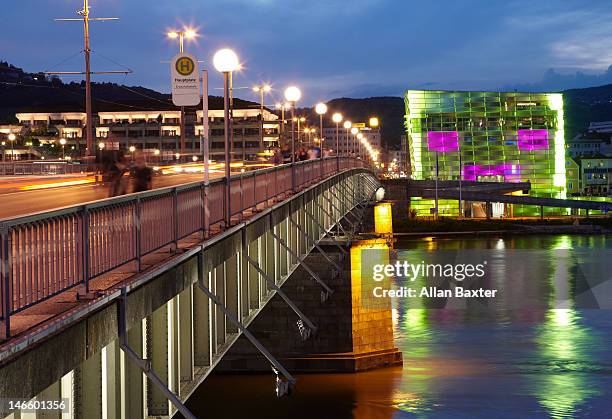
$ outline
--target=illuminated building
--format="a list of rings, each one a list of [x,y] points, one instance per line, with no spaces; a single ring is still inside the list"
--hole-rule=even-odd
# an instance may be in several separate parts
[[[94,123],[96,142],[104,141],[108,149],[117,149],[128,150],[131,145],[144,150],[160,149],[163,154],[174,155],[180,136],[181,125],[180,120],[181,115],[180,110],[169,108],[161,108],[157,110],[143,110],[138,108],[131,110],[116,110],[100,111],[94,114]],[[259,109],[238,108],[233,110],[233,148],[232,153],[234,159],[253,159],[259,153],[278,145],[280,122],[275,114],[264,108],[262,125]],[[83,136],[86,123],[86,114],[81,112],[23,112],[16,114],[22,133],[38,139],[43,143],[56,141],[60,138],[66,138],[69,146],[84,144]],[[209,142],[210,158],[214,160],[223,160],[224,146],[223,138],[224,132],[223,109],[208,109],[209,129]],[[186,148],[188,153],[199,153],[202,130],[202,109],[186,113],[185,123],[186,137]],[[262,127],[264,144],[263,149],[260,142]]]
[[[438,169],[438,180],[449,180],[509,182],[531,182],[531,195],[541,197],[566,198],[565,150],[563,104],[563,94],[542,93],[490,92],[436,91],[409,90],[405,92],[406,114],[405,118],[411,166],[411,178],[417,180],[434,179]],[[512,205],[512,215],[535,215],[539,209]],[[440,214],[444,215],[444,205],[448,204],[448,215],[457,215],[458,203],[441,203]],[[427,211],[433,205],[422,203],[423,208],[417,208],[418,212]],[[502,208],[501,212],[507,214],[511,208]]]

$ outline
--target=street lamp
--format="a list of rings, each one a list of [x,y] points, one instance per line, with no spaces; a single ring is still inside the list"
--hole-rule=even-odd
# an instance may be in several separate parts
[[[346,132],[346,146],[345,151],[346,149],[346,155],[349,156],[349,135],[352,125],[351,121],[348,121],[348,120],[344,122],[343,127],[345,128]]]
[[[231,73],[239,68],[239,63],[238,58],[234,51],[226,48],[216,52],[213,59],[213,63],[217,71],[223,73],[224,83],[224,135],[225,157],[225,176],[226,180],[225,201],[225,226],[229,227],[231,223],[230,196],[230,186],[231,180],[230,165],[231,161],[230,150],[230,130],[231,128],[229,106],[229,84]]]
[[[179,50],[182,54],[184,51],[184,39],[195,39],[198,35],[195,29],[191,28],[185,28],[180,31],[167,31],[167,37],[171,39],[179,39]]]
[[[320,158],[322,161],[323,157],[324,138],[323,133],[323,115],[327,113],[328,108],[326,104],[322,103],[318,103],[315,107],[315,112],[319,115],[320,119]]]
[[[359,132],[356,135],[357,139],[362,143],[360,144],[364,144],[364,142],[363,133]],[[358,141],[356,144],[358,153],[358,157],[362,157],[362,148],[359,143]]]
[[[169,31],[167,34],[168,38],[173,39],[179,39],[179,51],[181,54],[184,53],[184,39],[193,39],[198,36],[197,32],[191,28],[185,28],[181,31]],[[184,106],[181,106],[180,111],[180,149],[181,153],[185,153],[185,125],[184,121],[185,117]]]
[[[105,148],[105,144],[104,142],[100,142],[98,145],[99,149],[102,150]]]
[[[131,154],[131,158],[133,162],[134,159],[134,153],[136,149],[136,147],[132,145],[132,146],[129,147],[129,150]]]
[[[359,133],[359,129],[356,127],[352,127],[350,132],[353,136],[353,152],[355,156],[356,158],[357,156],[357,142],[355,136]]]
[[[276,105],[276,109],[281,111],[281,122],[279,139],[280,139],[281,146],[284,145],[285,120],[285,110],[291,109],[290,108],[290,104],[288,103],[277,103]]]
[[[13,162],[15,159],[15,150],[14,145],[16,140],[16,136],[13,132],[8,135],[8,139],[11,143],[12,147],[12,154],[11,154]]]
[[[263,125],[264,121],[264,94],[271,92],[271,86],[267,84],[263,84],[261,85],[257,85],[253,87],[253,92],[259,93],[260,97],[260,117],[261,121],[260,132],[260,151],[264,151],[264,129]]]
[[[62,147],[62,159],[65,160],[65,150],[66,140],[65,138],[61,138],[59,141],[59,142]]]
[[[336,125],[336,151],[337,169],[338,173],[340,171],[339,148],[339,124],[343,121],[343,117],[341,113],[334,113],[332,116],[332,120]]]
[[[301,90],[295,86],[290,86],[284,91],[285,99],[291,104],[292,128],[291,137],[292,141],[291,150],[292,176],[292,190],[295,190],[295,169],[294,165],[295,161],[295,124],[296,120],[295,113],[295,108],[296,102],[300,100],[302,96]],[[299,118],[298,121],[298,131],[299,129]]]

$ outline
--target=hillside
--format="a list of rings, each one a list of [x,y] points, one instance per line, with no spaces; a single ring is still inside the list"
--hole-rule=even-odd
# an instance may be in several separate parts
[[[85,91],[83,82],[66,84],[57,78],[50,78],[41,73],[27,73],[16,67],[0,61],[0,123],[15,123],[15,113],[31,111],[84,111],[84,101]],[[340,98],[330,100],[327,104],[332,112],[341,112],[345,118],[357,122],[367,122],[371,116],[377,116],[381,123],[381,135],[383,143],[393,148],[398,148],[404,131],[403,123],[405,109],[402,97],[372,97],[362,99]],[[612,120],[612,84],[602,86],[568,90],[564,91],[565,103],[566,138],[570,139],[587,128],[590,121]],[[169,96],[140,86],[125,86],[112,83],[92,83],[93,111],[124,111],[136,109],[151,110],[174,109]],[[307,115],[312,124],[316,124],[318,117],[312,108],[298,109],[299,115]],[[222,109],[222,98],[210,96],[208,106],[212,109]],[[235,107],[257,107],[255,103],[235,98]],[[326,125],[331,126],[331,122],[327,120]]]
[[[41,73],[27,73],[20,69],[0,61],[0,123],[16,123],[15,114],[21,112],[85,111],[85,82],[63,83],[59,78],[50,78]],[[172,104],[170,95],[161,93],[139,86],[127,86],[110,83],[92,83],[92,107],[94,112],[105,111],[154,110],[167,110],[177,108]],[[212,95],[209,99],[209,109],[223,109],[223,99]],[[259,107],[255,103],[235,98],[235,107]]]
[[[566,139],[570,139],[587,129],[590,122],[603,121],[612,120],[612,84],[602,86],[578,89],[572,89],[564,91],[565,103],[566,133]]]
[[[401,136],[404,134],[403,121],[405,111],[403,98],[399,97],[371,97],[373,98],[357,99],[345,98],[333,99],[327,102],[330,112],[339,112],[344,115],[345,120],[350,120],[354,122],[368,122],[370,117],[378,117],[380,122],[382,142],[396,148],[400,146],[401,142]],[[309,115],[309,120],[314,122],[318,121],[318,115],[310,108],[301,111]],[[328,120],[326,126],[332,126],[332,122]]]

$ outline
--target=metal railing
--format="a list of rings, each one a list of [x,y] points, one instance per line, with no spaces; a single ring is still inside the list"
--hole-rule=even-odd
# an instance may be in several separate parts
[[[0,162],[0,176],[16,176],[33,175],[74,174],[85,173],[92,170],[93,168],[85,164],[80,164],[61,162],[7,162]]]
[[[136,270],[141,271],[141,258],[163,247],[177,244],[179,240],[200,231],[207,237],[211,232],[211,228],[220,227],[224,221],[224,208],[225,178],[207,182],[197,182],[92,202],[50,211],[0,220],[0,258],[1,264],[0,317],[4,322],[3,334],[7,339],[10,335],[10,316],[73,287],[81,284],[88,293],[90,280],[129,263],[136,263]],[[329,158],[322,160],[313,160],[233,175],[230,184],[230,208],[232,216],[239,219],[248,211],[283,198],[292,192],[292,177],[297,191],[340,171],[364,166],[363,161],[350,158]]]

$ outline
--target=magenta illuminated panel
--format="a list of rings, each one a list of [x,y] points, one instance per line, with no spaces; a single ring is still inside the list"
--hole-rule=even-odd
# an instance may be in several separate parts
[[[431,151],[445,152],[450,151],[456,151],[459,149],[458,138],[458,131],[430,131],[427,133],[428,143],[428,149]]]
[[[499,165],[465,165],[462,169],[463,180],[473,181],[477,181],[479,176],[503,176],[505,182],[520,182],[520,165],[516,164],[501,164]]]
[[[518,130],[518,146],[519,150],[533,151],[534,150],[549,149],[548,135],[548,131],[544,129],[537,129],[535,130]]]

